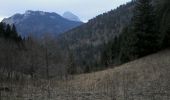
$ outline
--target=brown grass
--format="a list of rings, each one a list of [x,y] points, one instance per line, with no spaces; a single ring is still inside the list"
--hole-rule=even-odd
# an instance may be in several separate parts
[[[26,87],[30,89],[28,90],[24,90],[21,97],[25,97],[21,99],[18,99],[16,96],[16,100],[24,100],[28,100],[28,98],[33,98],[33,100],[170,100],[170,50],[165,50],[158,53],[139,59],[122,65],[115,68],[97,72],[86,74],[76,75],[67,80],[55,81],[57,80],[52,80],[50,84],[46,85],[48,84],[44,81],[35,83],[39,85],[30,85]],[[49,98],[48,96],[47,90],[49,85],[50,94]],[[14,97],[13,100],[15,100]]]

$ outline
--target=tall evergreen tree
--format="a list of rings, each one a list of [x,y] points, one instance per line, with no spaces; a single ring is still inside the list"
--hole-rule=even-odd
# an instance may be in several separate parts
[[[72,74],[70,75],[75,74],[76,74],[77,70],[74,59],[74,56],[72,52],[70,51],[69,50],[68,61],[67,70],[68,74]]]
[[[129,26],[131,27],[125,27],[123,30],[121,35],[120,36],[120,43],[121,41],[120,45],[120,49],[119,58],[121,62],[122,63],[127,62],[136,58],[137,58],[135,54],[134,56],[134,54],[136,47],[134,46],[136,41],[135,35],[132,30],[131,25]]]
[[[6,27],[5,33],[4,36],[5,38],[9,38],[12,32],[11,29],[10,25],[8,24]]]
[[[140,0],[136,1],[136,4],[134,13],[134,17],[132,18],[133,22],[133,26],[132,28],[134,36],[133,37],[134,46],[133,55],[136,55],[137,57],[141,57],[154,52],[158,50],[159,44],[158,40],[159,36],[158,32],[156,32],[155,21],[155,17],[153,9],[151,2],[151,0]]]
[[[5,30],[5,26],[4,23],[0,23],[0,37],[4,37]]]
[[[15,25],[13,23],[11,31],[11,36],[10,37],[14,39],[17,39],[18,37],[17,31]]]
[[[168,47],[169,49],[170,45],[170,23],[169,23],[166,30],[165,31],[165,35],[163,39],[163,43],[162,41],[163,45],[163,48],[167,48]],[[169,20],[170,20],[170,19],[169,18]]]
[[[162,44],[163,48],[165,48],[170,47],[170,5],[169,7],[170,3],[170,0],[157,0],[157,18],[159,27],[158,27],[161,34],[162,40]]]

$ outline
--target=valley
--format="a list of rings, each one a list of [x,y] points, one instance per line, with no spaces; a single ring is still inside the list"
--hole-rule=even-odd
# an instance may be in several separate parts
[[[70,2],[63,0],[59,2],[58,0],[52,1],[48,0],[34,2],[30,0],[29,3],[15,0],[16,2],[5,0],[3,6],[0,6],[5,12],[14,13],[12,14],[8,14],[8,18],[4,18],[0,23],[0,100],[170,100],[170,5],[170,0],[137,0],[127,1],[118,7],[119,1],[113,1],[115,9],[107,11],[110,0],[106,2],[93,0],[95,2],[85,1],[74,1]],[[21,2],[25,5],[23,10],[22,6],[13,5],[13,3],[18,3]],[[17,8],[9,11],[5,8]],[[0,17],[6,15],[0,11],[0,12]],[[84,24],[82,20],[89,20]],[[12,6],[4,6],[5,3]],[[107,3],[104,7],[99,5],[103,5]],[[98,8],[103,7],[103,10],[102,10]],[[95,4],[90,7],[93,2]],[[88,19],[90,15],[92,19]],[[88,7],[84,5],[89,5]]]

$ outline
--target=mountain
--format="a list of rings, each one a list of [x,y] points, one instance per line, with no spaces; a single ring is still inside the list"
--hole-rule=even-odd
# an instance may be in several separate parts
[[[59,15],[55,13],[52,13],[40,11],[33,11],[29,10],[22,14],[16,14],[11,17],[3,19],[2,22],[9,24],[15,24],[19,34],[23,37],[27,37],[30,34],[37,37],[42,36],[42,34],[47,33],[49,33],[55,36],[57,36],[57,35],[67,31],[80,25],[84,23],[80,22],[77,22],[68,20]]]
[[[80,62],[76,64],[79,66],[87,66],[85,67],[92,66],[96,66],[100,64],[100,52],[102,51],[103,45],[107,43],[108,41],[113,40],[115,36],[117,36],[122,32],[123,28],[127,26],[130,22],[133,15],[134,2],[129,2],[129,3],[122,5],[119,7],[115,9],[105,13],[98,16],[93,19],[89,20],[89,22],[82,25],[65,33],[60,35],[58,38],[59,43],[63,46],[61,47],[68,49],[68,48],[72,51],[75,56],[75,62]]]
[[[81,22],[81,21],[78,16],[77,16],[70,12],[65,12],[62,16],[67,19],[71,21]]]

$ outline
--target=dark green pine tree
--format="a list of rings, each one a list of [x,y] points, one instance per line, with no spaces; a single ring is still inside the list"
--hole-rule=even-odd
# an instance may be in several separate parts
[[[119,61],[120,47],[120,35],[119,37],[115,36],[114,41],[111,46],[111,52],[112,50],[111,54],[112,64],[115,65],[119,64],[120,62]]]
[[[132,26],[133,34],[134,34],[133,37],[134,46],[133,48],[134,50],[133,55],[138,56],[136,57],[141,57],[157,51],[159,47],[159,40],[158,42],[159,35],[155,28],[156,28],[155,23],[155,16],[151,2],[151,0],[139,0],[135,2],[137,3],[136,4],[134,13],[134,17],[132,18],[133,28]]]
[[[133,33],[132,28],[130,24],[129,26],[124,28],[120,36],[120,48],[119,46],[120,50],[119,56],[120,62],[120,63],[124,63],[135,59],[137,58],[136,55],[134,55],[135,50],[136,52],[135,48],[136,49],[134,45],[135,45],[136,40],[134,32]]]
[[[11,33],[10,37],[15,40],[19,37],[18,36],[16,28],[14,24],[13,23]]]
[[[4,23],[0,23],[0,37],[4,37],[5,30],[5,26]]]
[[[170,46],[170,24],[169,24],[165,32],[165,35],[163,41],[163,48],[169,48]]]
[[[108,67],[110,65],[114,64],[115,65],[119,63],[118,60],[118,58],[120,50],[120,41],[119,37],[115,36],[115,38],[111,41],[110,41],[106,44],[104,44],[104,48],[102,52],[101,53],[101,62],[103,66]]]
[[[75,62],[73,53],[70,51],[69,52],[68,59],[67,72],[68,74],[72,74],[70,75],[76,74],[77,70]]]
[[[6,39],[9,38],[10,38],[12,31],[11,30],[11,26],[8,24],[6,27],[5,33],[4,36]]]
[[[112,63],[114,56],[113,51],[111,51],[115,49],[114,46],[114,41],[109,41],[108,43],[103,45],[104,48],[102,52],[101,53],[101,62],[103,66],[107,67]],[[116,39],[117,41],[117,38]],[[114,38],[114,40],[115,40],[115,39]]]
[[[170,3],[170,0],[157,0],[157,16],[158,14],[157,19],[159,21],[158,28],[160,28],[160,30],[159,30],[161,34],[163,42],[162,40],[162,43],[163,48],[165,48],[170,47],[170,5],[169,7]]]

